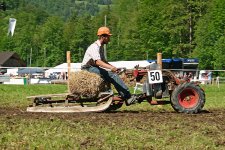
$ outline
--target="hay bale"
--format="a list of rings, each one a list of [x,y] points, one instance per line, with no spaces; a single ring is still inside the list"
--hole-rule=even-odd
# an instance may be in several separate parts
[[[72,72],[70,75],[69,80],[69,88],[70,92],[74,94],[79,96],[92,97],[97,97],[99,93],[105,91],[107,88],[107,83],[98,75],[94,73],[91,73],[87,71],[80,71],[76,72]]]

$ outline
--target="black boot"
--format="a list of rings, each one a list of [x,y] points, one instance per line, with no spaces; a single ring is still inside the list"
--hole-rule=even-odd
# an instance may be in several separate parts
[[[137,102],[136,95],[132,95],[131,97],[125,100],[126,107],[127,106],[128,106]]]

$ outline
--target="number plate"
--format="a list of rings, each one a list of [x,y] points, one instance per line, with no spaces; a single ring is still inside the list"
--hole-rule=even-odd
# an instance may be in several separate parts
[[[148,71],[148,75],[149,83],[151,84],[158,83],[162,83],[163,81],[162,75],[162,71],[160,70],[151,70],[153,71]]]

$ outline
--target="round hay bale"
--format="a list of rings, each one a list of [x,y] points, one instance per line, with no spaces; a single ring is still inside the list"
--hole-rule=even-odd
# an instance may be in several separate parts
[[[97,74],[95,73],[91,73],[87,71],[82,70],[82,71],[75,72],[71,72],[69,79],[68,85],[69,83],[69,88],[70,92],[74,94],[79,96],[92,97],[97,97],[99,93],[105,91],[107,86],[106,82]]]

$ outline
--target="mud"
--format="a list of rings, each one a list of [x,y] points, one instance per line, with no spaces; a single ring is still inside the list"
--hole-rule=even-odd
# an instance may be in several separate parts
[[[52,119],[56,119],[74,121],[84,121],[96,124],[108,124],[115,123],[119,125],[122,124],[129,122],[132,123],[132,122],[136,123],[140,122],[144,123],[145,122],[158,123],[156,124],[183,121],[189,124],[193,124],[193,125],[197,122],[201,122],[205,124],[218,124],[225,127],[225,110],[205,110],[198,114],[188,114],[178,113],[174,111],[161,111],[157,112],[145,111],[122,111],[118,110],[114,112],[104,113],[34,113],[26,112],[26,108],[0,108],[0,118],[15,118],[32,119],[47,119],[51,120]]]
[[[73,123],[81,123],[81,125],[87,124],[94,128],[92,131],[97,127],[101,127],[105,128],[106,126],[114,132],[119,131],[115,129],[125,130],[128,129],[132,129],[138,133],[145,133],[150,134],[156,132],[159,138],[165,137],[168,141],[167,142],[175,147],[178,145],[176,136],[180,137],[182,140],[189,139],[195,135],[206,138],[207,139],[213,141],[214,148],[223,149],[225,148],[225,141],[224,137],[225,133],[225,110],[205,110],[198,114],[188,114],[178,113],[174,111],[168,111],[164,110],[158,111],[125,111],[117,110],[116,112],[104,113],[35,113],[25,112],[26,108],[0,108],[0,122],[3,121],[8,125],[14,125],[18,121],[24,120],[28,122],[34,123],[45,121],[54,121],[54,120],[66,123],[70,128],[76,128]],[[95,137],[89,136],[87,138],[79,142],[78,142],[82,149],[91,149],[90,147],[97,149],[102,149],[102,147],[105,143],[99,140],[95,140],[94,141]],[[162,149],[161,145],[155,145],[152,142],[153,146],[147,147],[144,149]],[[202,146],[200,142],[201,147],[193,148],[194,149],[210,149],[210,145],[203,145]],[[174,133],[166,131],[174,131],[177,133],[171,137],[169,133]],[[139,149],[133,147],[135,145],[129,145],[132,147],[130,149]],[[185,144],[182,149],[188,149]],[[160,148],[155,147],[154,146],[158,146]],[[129,149],[124,147],[123,149]]]

